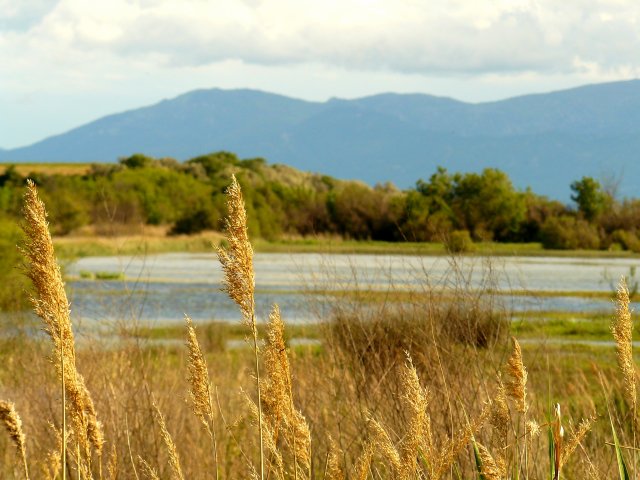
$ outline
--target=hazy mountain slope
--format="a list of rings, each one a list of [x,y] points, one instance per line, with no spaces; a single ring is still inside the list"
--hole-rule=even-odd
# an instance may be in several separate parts
[[[504,169],[519,187],[531,186],[534,191],[563,199],[568,199],[570,182],[584,175],[621,177],[621,194],[636,195],[640,172],[640,80],[587,86],[558,92],[523,96],[496,102],[473,104],[427,95],[384,94],[352,100],[331,100],[324,103],[308,102],[251,90],[199,90],[150,106],[105,117],[65,133],[19,149],[0,151],[2,161],[112,161],[135,152],[183,159],[216,150],[231,150],[243,157],[262,156],[274,163],[286,163],[301,169],[318,171],[339,177],[358,178],[372,183],[390,180],[403,187],[411,186],[417,178],[427,178],[438,165],[465,171],[494,167]]]

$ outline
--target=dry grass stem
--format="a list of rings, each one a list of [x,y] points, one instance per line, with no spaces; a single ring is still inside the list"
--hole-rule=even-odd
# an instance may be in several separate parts
[[[164,417],[156,404],[153,402],[153,406],[158,424],[161,432],[161,436],[165,444],[169,458],[169,462],[172,472],[172,477],[177,480],[184,480],[184,476],[182,470],[176,446],[169,432],[168,431]]]
[[[149,465],[149,463],[139,456],[138,459],[144,478],[151,480],[159,480],[159,477],[155,469]]]
[[[480,414],[470,422],[454,436],[447,441],[437,460],[436,467],[433,474],[430,478],[436,479],[440,479],[451,466],[457,456],[469,443],[471,439],[477,432],[481,426],[485,424],[490,415],[491,411],[490,405],[485,405]]]

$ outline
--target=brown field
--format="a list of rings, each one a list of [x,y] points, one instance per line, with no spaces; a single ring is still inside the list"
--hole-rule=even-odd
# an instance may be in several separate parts
[[[32,173],[37,173],[49,175],[82,175],[87,173],[91,167],[91,163],[0,163],[0,173],[4,173],[9,166],[13,165],[18,173],[21,175],[26,176]]]

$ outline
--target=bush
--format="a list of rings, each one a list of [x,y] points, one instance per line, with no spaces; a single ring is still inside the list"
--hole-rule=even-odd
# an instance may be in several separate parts
[[[617,230],[612,233],[611,238],[612,244],[619,244],[624,250],[631,251],[636,253],[640,253],[640,240],[635,233],[636,232],[621,230]]]
[[[169,233],[170,235],[193,234],[201,232],[205,230],[211,230],[219,228],[220,217],[219,212],[209,208],[201,208],[195,211],[187,213],[176,221]]]
[[[540,234],[542,244],[545,249],[596,249],[600,247],[600,239],[596,228],[584,220],[568,216],[562,216],[558,217],[549,217],[542,226]]]
[[[449,252],[454,253],[464,253],[472,251],[474,247],[469,231],[465,230],[457,230],[452,232],[451,232],[445,240],[445,246]]]

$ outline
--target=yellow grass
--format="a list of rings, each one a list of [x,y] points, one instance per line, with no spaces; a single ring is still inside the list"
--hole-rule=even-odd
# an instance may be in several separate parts
[[[26,176],[32,173],[36,173],[50,175],[83,175],[89,172],[91,168],[91,163],[0,163],[0,173],[4,173],[10,166],[14,166],[17,172],[22,176]]]

